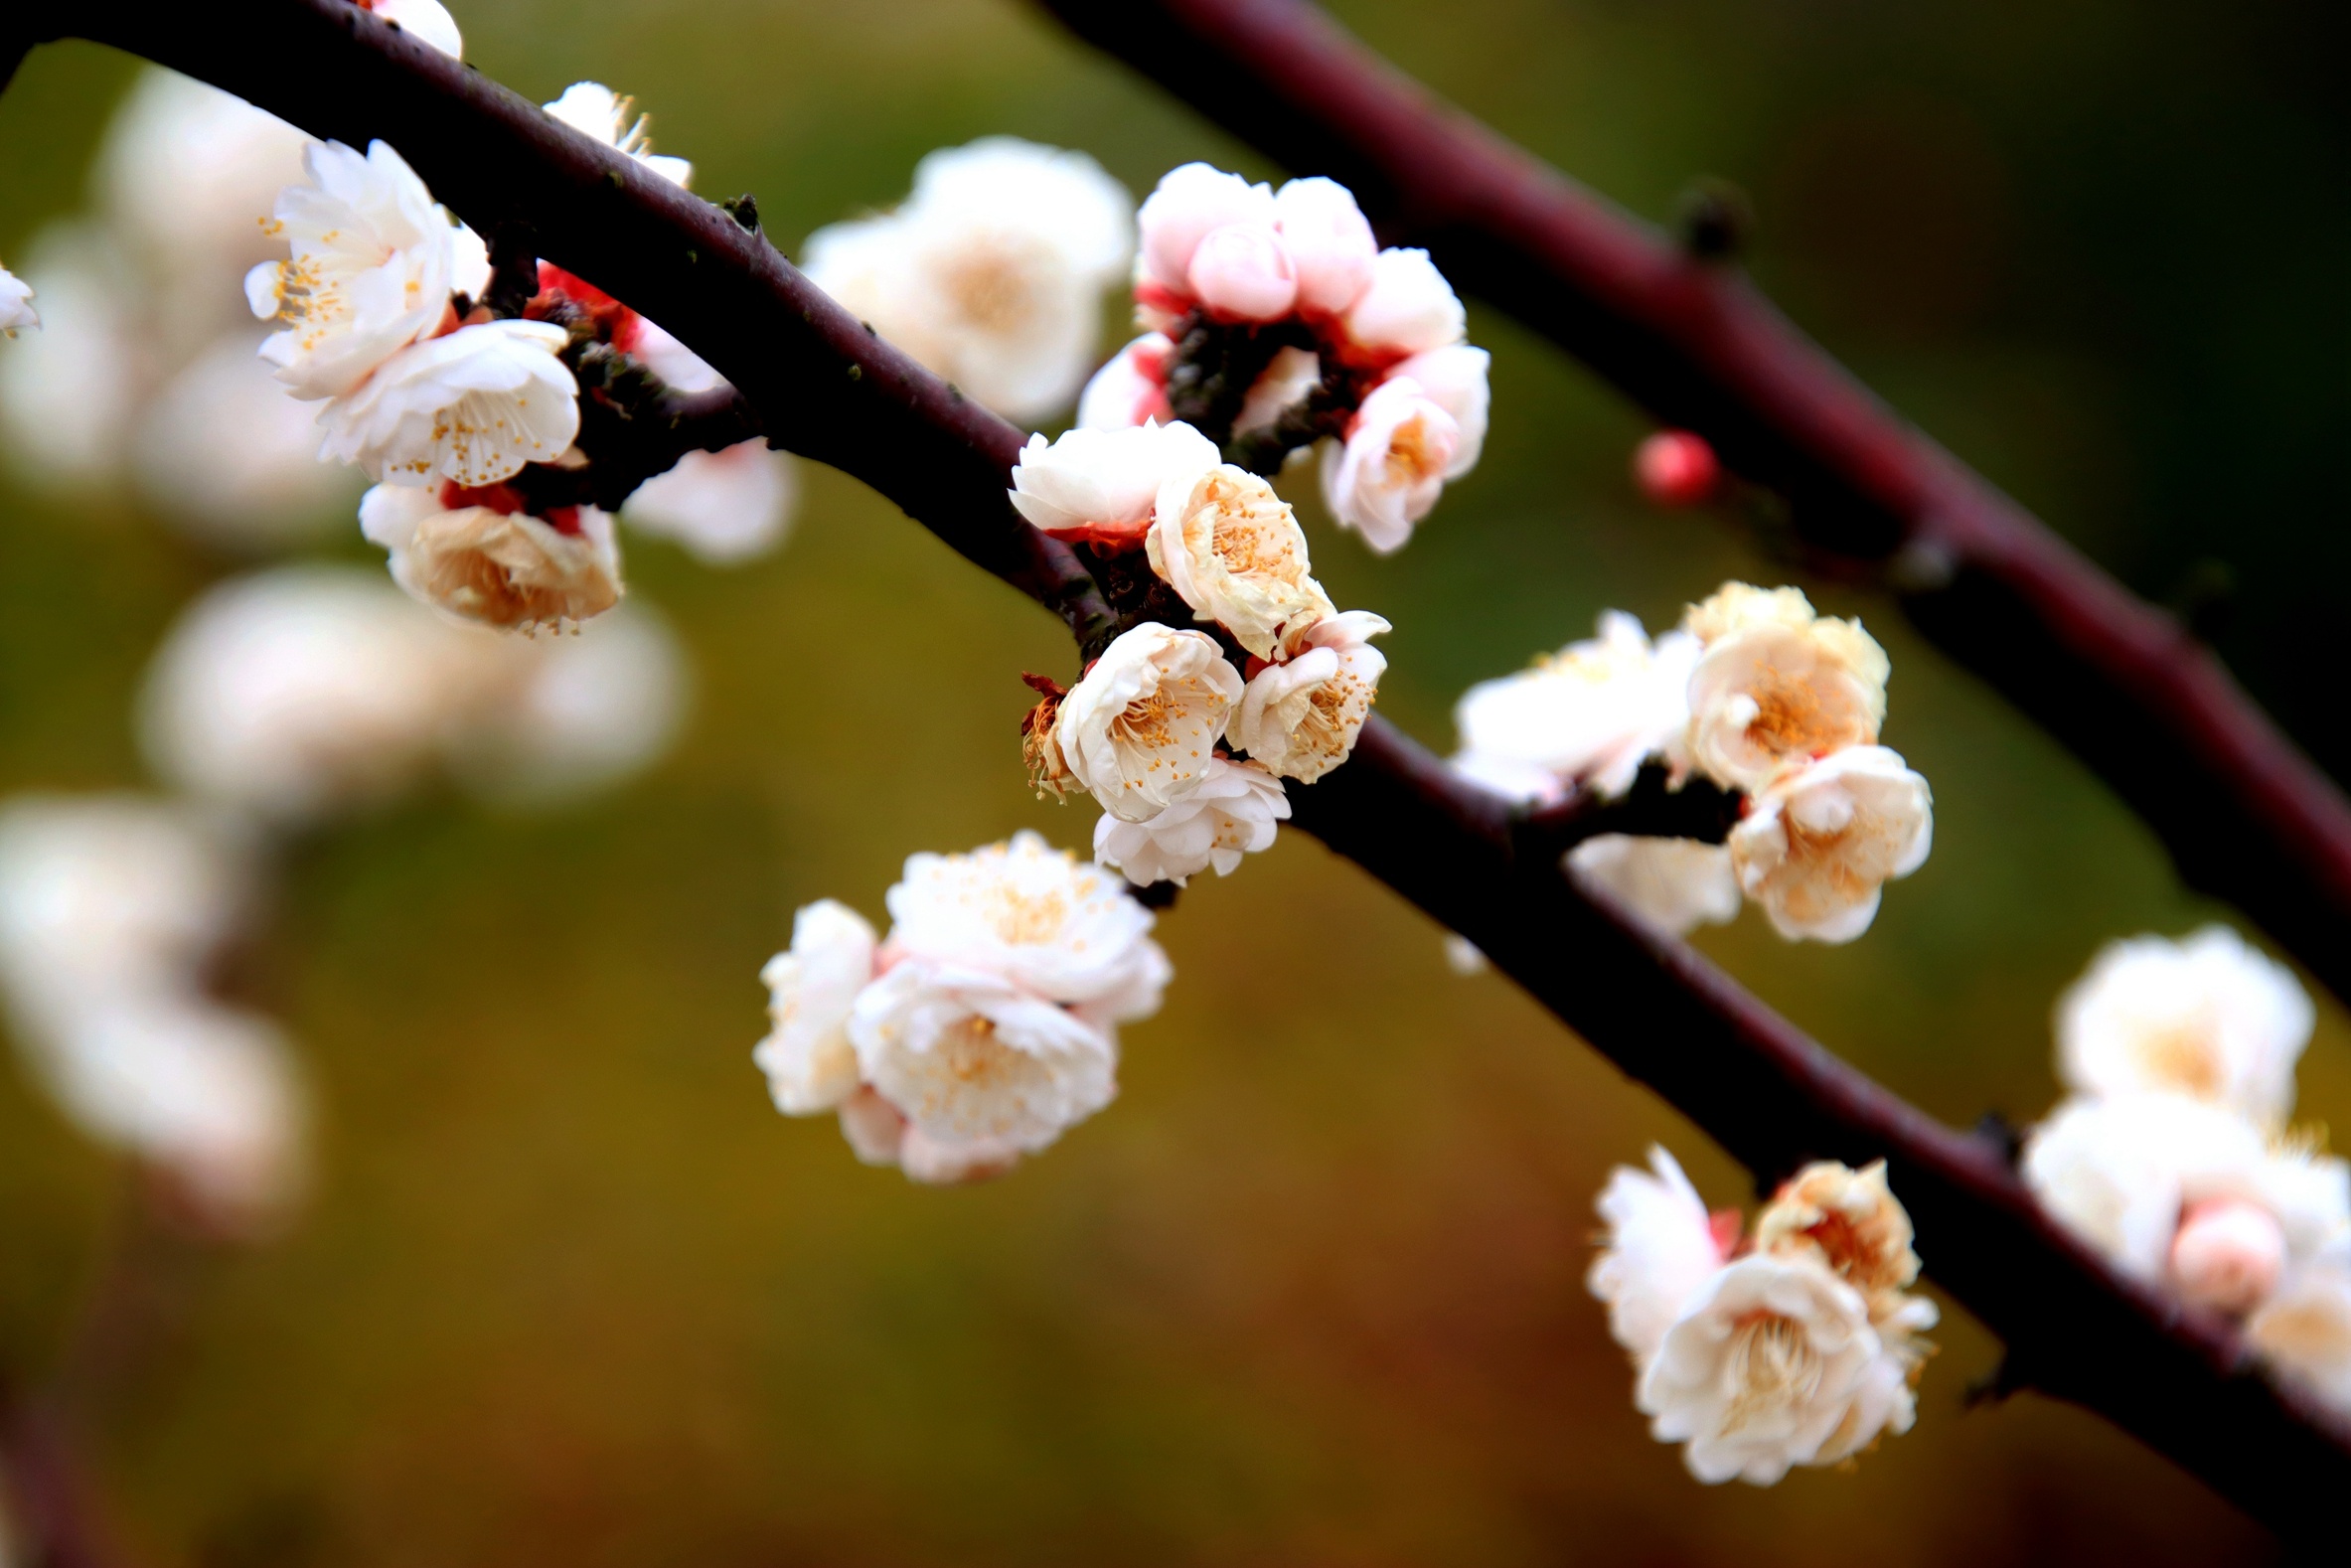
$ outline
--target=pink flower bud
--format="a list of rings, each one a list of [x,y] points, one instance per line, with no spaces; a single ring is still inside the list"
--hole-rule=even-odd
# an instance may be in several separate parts
[[[1077,411],[1077,426],[1089,429],[1118,429],[1141,425],[1149,419],[1172,423],[1174,416],[1165,389],[1167,366],[1175,345],[1164,335],[1154,332],[1135,339],[1095,373],[1081,393]]]
[[[1346,312],[1369,286],[1378,247],[1369,224],[1346,188],[1327,178],[1292,180],[1276,193],[1277,226],[1297,271],[1299,309],[1334,316]]]
[[[1344,317],[1345,334],[1359,350],[1375,360],[1399,358],[1438,349],[1461,341],[1466,329],[1466,312],[1451,286],[1422,248],[1390,248],[1376,253],[1368,285]]]
[[[1191,291],[1209,310],[1226,317],[1249,321],[1273,321],[1289,314],[1297,301],[1298,283],[1291,258],[1278,234],[1267,224],[1228,224],[1207,234],[1193,252],[1186,277]]]
[[[2171,1246],[2170,1274],[2182,1296],[2194,1303],[2230,1314],[2245,1314],[2275,1290],[2285,1262],[2285,1240],[2277,1220],[2264,1207],[2244,1199],[2224,1198],[2197,1203],[2188,1210]]]
[[[1187,292],[1190,263],[1202,239],[1213,230],[1235,223],[1272,226],[1275,216],[1271,189],[1195,161],[1178,167],[1165,176],[1139,212],[1141,280]]]
[[[1709,444],[1701,437],[1688,431],[1660,431],[1645,439],[1637,449],[1634,464],[1635,476],[1645,496],[1658,506],[1678,508],[1699,505],[1713,494],[1721,478],[1720,464]]]

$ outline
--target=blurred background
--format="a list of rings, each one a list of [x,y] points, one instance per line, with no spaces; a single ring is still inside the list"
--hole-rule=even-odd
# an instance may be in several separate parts
[[[806,467],[796,532],[780,553],[726,572],[641,535],[629,543],[631,590],[677,629],[697,697],[667,759],[617,788],[532,810],[438,787],[289,842],[233,984],[296,1042],[316,1143],[306,1207],[265,1244],[202,1247],[157,1228],[133,1172],[74,1130],[27,1071],[0,1071],[0,1367],[20,1386],[75,1364],[108,1512],[142,1559],[206,1568],[316,1564],[1744,1564],[2258,1560],[2269,1547],[2223,1504],[2093,1417],[2031,1398],[1966,1408],[1996,1346],[1950,1304],[1915,1429],[1844,1474],[1800,1472],[1774,1490],[1698,1487],[1631,1409],[1629,1370],[1581,1284],[1604,1174],[1663,1139],[1718,1206],[1749,1199],[1744,1175],[1496,977],[1456,978],[1430,923],[1305,839],[1190,890],[1159,929],[1179,976],[1161,1017],[1129,1031],[1120,1102],[1000,1183],[936,1191],[855,1164],[829,1120],[779,1119],[747,1054],[765,1026],[756,973],[800,903],[830,893],[876,917],[902,857],[1032,828],[1082,847],[1092,813],[1033,801],[1016,755],[1021,669],[1072,673],[1060,629],[848,479]],[[1339,16],[1437,87],[1633,210],[1662,222],[1697,176],[1737,182],[1759,213],[1751,264],[1792,313],[1897,404],[2146,595],[2198,606],[2239,674],[2338,775],[2351,765],[2335,649],[2351,544],[2339,467],[2351,403],[2351,119],[2340,91],[2346,13],[2313,3],[1752,0],[1341,0]],[[778,242],[900,197],[922,152],[999,131],[1090,151],[1139,195],[1182,159],[1278,173],[1010,0],[458,1],[470,61],[539,100],[588,77],[633,93],[711,198],[749,190]],[[1955,1124],[2053,1104],[2048,1007],[2105,939],[2228,917],[2182,892],[2155,843],[2077,765],[1869,599],[1823,591],[1887,643],[1896,669],[1887,738],[1936,784],[1938,853],[1849,949],[1784,945],[1753,910],[1699,944],[1835,1050]],[[1644,507],[1626,471],[1644,422],[1561,355],[1472,302],[1472,339],[1494,352],[1494,430],[1484,460],[1397,557],[1376,560],[1299,495],[1333,596],[1394,620],[1382,710],[1442,750],[1459,691],[1583,634],[1607,605],[1663,623],[1726,576],[1795,581],[1722,520]],[[22,457],[0,476],[0,793],[153,788],[131,718],[148,661],[192,597],[278,550],[377,567],[336,493],[316,529],[215,544],[165,525],[135,486],[59,481]],[[0,257],[90,201],[91,159],[136,64],[75,45],[36,52],[0,104]],[[2351,1025],[2330,1001],[2300,1073],[2304,1120],[2351,1122]]]

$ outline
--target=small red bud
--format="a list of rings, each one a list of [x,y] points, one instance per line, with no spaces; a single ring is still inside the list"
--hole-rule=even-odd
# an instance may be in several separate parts
[[[1637,448],[1634,463],[1635,476],[1645,496],[1657,506],[1677,508],[1697,505],[1712,497],[1721,479],[1721,466],[1708,441],[1689,431],[1667,430],[1648,435]]]

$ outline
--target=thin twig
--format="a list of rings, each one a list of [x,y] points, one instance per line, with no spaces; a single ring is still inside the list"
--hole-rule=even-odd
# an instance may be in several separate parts
[[[2273,722],[2189,629],[2135,596],[2019,506],[1882,403],[1724,261],[1685,249],[1429,92],[1305,0],[1039,0],[1073,30],[1288,167],[1347,183],[1391,242],[1426,246],[1453,280],[1543,332],[1667,424],[1702,433],[1734,472],[1787,498],[1793,528],[1818,567],[1884,586],[1932,642],[2000,691],[2085,761],[2157,832],[2187,883],[2238,906],[2338,995],[2351,1001],[2351,800]]]
[[[2006,1341],[2016,1381],[2099,1410],[2289,1537],[2332,1537],[2339,1497],[2351,1489],[2351,1429],[2259,1377],[2226,1325],[2126,1283],[2044,1219],[1993,1145],[1944,1129],[1814,1043],[1682,944],[1649,931],[1606,894],[1570,878],[1555,853],[1516,854],[1510,805],[1466,783],[1376,717],[1347,764],[1317,785],[1292,791],[1296,822],[1469,939],[1604,1053],[1687,1114],[1766,1180],[1811,1156],[1887,1161],[1919,1225],[1932,1276]],[[78,16],[72,28],[218,83],[315,132],[357,143],[382,135],[476,229],[527,221],[549,256],[650,314],[735,381],[775,440],[873,484],[964,554],[1064,615],[1083,649],[1096,648],[1118,622],[1073,557],[1020,523],[1003,498],[1021,432],[973,406],[869,334],[730,217],[551,121],[525,100],[338,0],[265,0],[249,30],[183,8],[114,7]]]

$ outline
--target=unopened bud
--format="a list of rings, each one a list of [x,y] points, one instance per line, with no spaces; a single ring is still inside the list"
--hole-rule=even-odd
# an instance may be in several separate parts
[[[2170,1269],[2180,1293],[2193,1303],[2231,1314],[2244,1314],[2260,1304],[2275,1289],[2284,1265],[2285,1243],[2279,1223],[2267,1209],[2243,1199],[2214,1199],[2190,1206],[2172,1244]]]
[[[1678,508],[1699,505],[1712,496],[1721,480],[1721,465],[1708,441],[1689,431],[1669,430],[1648,435],[1636,450],[1634,473],[1645,496],[1658,506]]]

